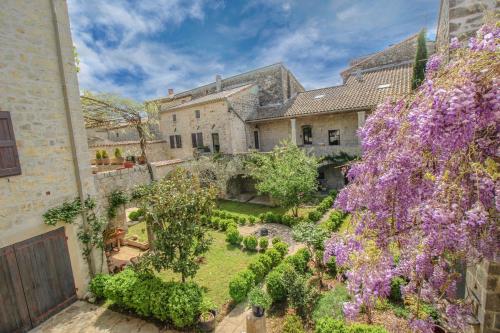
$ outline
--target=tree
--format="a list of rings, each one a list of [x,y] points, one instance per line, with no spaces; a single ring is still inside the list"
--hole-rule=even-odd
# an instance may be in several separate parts
[[[250,169],[250,173],[257,181],[256,189],[261,193],[268,194],[279,202],[283,206],[287,208],[292,208],[294,216],[298,216],[298,209],[299,205],[309,199],[312,194],[317,189],[318,163],[316,158],[308,155],[301,149],[289,141],[283,141],[268,154],[254,153],[251,158],[252,162]]]
[[[413,74],[412,89],[415,89],[421,85],[425,78],[425,72],[426,64],[428,56],[426,44],[426,30],[422,29],[418,36],[417,43],[417,47],[414,66],[413,70]]]
[[[178,168],[165,178],[152,184],[148,190],[146,195],[139,198],[140,208],[144,210],[146,222],[151,225],[154,235],[154,249],[141,259],[142,267],[151,267],[158,271],[171,268],[173,272],[181,274],[182,282],[186,282],[186,278],[193,277],[199,268],[198,257],[208,250],[211,240],[206,234],[206,230],[201,224],[202,215],[210,215],[211,211],[215,205],[216,189],[210,186],[206,187],[201,185],[198,178],[189,174],[185,169]]]
[[[306,221],[296,225],[293,229],[292,232],[294,240],[305,244],[308,251],[316,269],[318,274],[320,289],[323,285],[323,265],[321,256],[317,256],[317,251],[323,251],[324,247],[324,242],[328,236],[327,232],[316,224],[308,221]]]
[[[500,234],[498,219],[499,202],[498,193],[499,162],[497,157],[499,132],[498,119],[498,76],[500,28],[486,25],[479,30],[476,38],[471,39],[468,49],[458,49],[452,44],[452,63],[441,66],[442,55],[436,55],[429,59],[426,69],[426,80],[412,96],[380,105],[360,131],[363,149],[362,160],[351,167],[348,176],[352,181],[337,197],[336,206],[352,213],[351,222],[354,232],[343,235],[335,235],[326,245],[324,257],[335,256],[337,265],[347,268],[348,286],[354,296],[344,309],[345,314],[352,318],[359,314],[362,308],[368,316],[378,299],[389,295],[393,278],[401,276],[408,282],[403,291],[405,299],[412,300],[410,323],[414,331],[432,332],[434,323],[421,310],[431,304],[445,314],[441,319],[452,331],[464,331],[471,310],[469,301],[460,299],[455,290],[464,265],[474,265],[484,259],[492,259],[498,253]]]

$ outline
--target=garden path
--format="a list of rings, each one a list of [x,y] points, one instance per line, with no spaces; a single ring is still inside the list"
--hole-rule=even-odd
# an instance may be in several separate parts
[[[82,301],[77,301],[64,310],[49,319],[34,329],[30,333],[118,333],[181,333],[174,330],[165,330],[152,323],[133,317],[110,310],[105,307],[92,304]]]

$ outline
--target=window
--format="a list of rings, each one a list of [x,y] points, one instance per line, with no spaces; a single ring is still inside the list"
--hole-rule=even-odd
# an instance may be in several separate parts
[[[172,121],[175,122],[176,122],[176,114],[173,114],[172,117]]]
[[[328,134],[329,145],[340,145],[340,131],[338,130],[330,130],[329,129]]]
[[[119,137],[119,133],[117,131],[116,133],[116,137]]]
[[[9,176],[20,175],[21,171],[18,154],[13,128],[10,115],[10,112],[4,111],[0,111],[0,177],[5,177]]]
[[[303,143],[304,145],[308,145],[312,144],[312,127],[310,126],[304,126],[303,129]]]
[[[182,148],[182,144],[181,135],[175,135],[176,148]]]
[[[260,149],[259,134],[259,132],[258,131],[254,131],[254,137],[255,149]]]
[[[203,143],[203,135],[200,131],[199,133],[193,133],[191,134],[192,142],[192,147],[195,148],[200,148],[204,146]]]
[[[218,133],[212,133],[213,151],[216,153],[220,152],[219,135]]]
[[[170,135],[169,139],[170,141],[170,148],[173,149],[175,148],[175,137],[174,135]]]
[[[195,118],[199,119],[200,117],[200,110],[195,110]]]

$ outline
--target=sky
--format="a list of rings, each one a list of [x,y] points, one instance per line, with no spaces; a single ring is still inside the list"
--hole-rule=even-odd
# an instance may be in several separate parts
[[[79,85],[81,90],[114,93],[141,101],[166,96],[169,87],[178,92],[213,82],[216,74],[226,77],[278,62],[290,69],[307,90],[341,84],[340,72],[346,68],[350,59],[378,51],[402,40],[425,27],[429,38],[434,40],[438,16],[439,0],[246,0],[68,0],[72,37],[80,59]]]

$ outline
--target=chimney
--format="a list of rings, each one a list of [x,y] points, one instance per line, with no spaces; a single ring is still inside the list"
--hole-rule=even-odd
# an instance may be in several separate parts
[[[357,81],[361,82],[363,81],[363,77],[362,73],[360,69],[358,69],[357,71],[356,69],[355,76],[357,80]]]
[[[174,89],[170,88],[168,90],[168,96],[170,96],[174,95]]]
[[[221,75],[217,74],[216,77],[216,91],[218,92],[222,91],[222,82]]]

